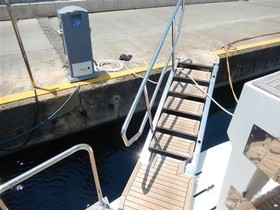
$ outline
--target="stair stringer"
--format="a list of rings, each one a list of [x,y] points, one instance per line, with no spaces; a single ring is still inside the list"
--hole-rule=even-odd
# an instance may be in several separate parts
[[[163,92],[157,108],[155,115],[153,119],[153,128],[156,128],[156,126],[160,117],[164,104],[165,101],[167,97],[171,83],[172,83],[176,69],[172,69],[169,75]],[[141,163],[146,165],[147,164],[149,163],[149,158],[150,160],[151,153],[148,148],[149,148],[149,145],[154,135],[155,131],[155,130],[150,129],[149,131],[143,147],[140,158]]]
[[[186,174],[190,175],[191,176],[195,176],[197,168],[199,162],[200,152],[201,154],[201,149],[204,137],[205,130],[209,112],[211,102],[211,98],[207,97],[206,98],[205,104],[201,120],[200,128],[199,128],[196,146],[193,155],[193,157],[191,161],[186,167]],[[211,76],[210,82],[207,94],[212,97],[215,85],[217,73],[218,73],[219,66],[218,64],[214,64],[213,69]]]

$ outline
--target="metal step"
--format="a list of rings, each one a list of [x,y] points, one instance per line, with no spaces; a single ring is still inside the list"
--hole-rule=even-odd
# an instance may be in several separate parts
[[[185,79],[190,80],[188,76],[190,76],[196,81],[199,83],[204,83],[208,84],[210,82],[211,76],[211,72],[205,71],[196,70],[192,69],[180,68],[175,72],[174,79],[178,80],[179,79]]]
[[[159,132],[156,132],[150,144],[149,149],[150,151],[158,153],[167,156],[182,160],[191,159],[195,146],[195,141],[190,140],[170,135]]]
[[[185,62],[179,62],[177,66],[178,67],[184,68],[193,69],[204,71],[212,71],[213,67],[213,66],[206,65],[193,63]]]
[[[204,104],[205,103],[190,100],[186,99],[178,98],[179,97],[168,96],[164,104],[163,108],[165,111],[168,110],[178,113],[178,115],[186,114],[187,115],[191,115],[199,117],[201,117],[203,112]]]
[[[165,113],[162,113],[157,125],[157,129],[165,130],[169,132],[170,133],[177,134],[175,133],[188,137],[197,137],[200,124],[200,121],[186,118],[173,115]]]
[[[205,99],[206,97],[206,95],[192,84],[184,82],[177,81],[173,81],[170,87],[169,92],[169,93],[179,95],[183,98],[184,97],[189,97],[187,96],[195,97],[201,99]],[[206,93],[208,89],[208,87],[207,86],[200,86]]]

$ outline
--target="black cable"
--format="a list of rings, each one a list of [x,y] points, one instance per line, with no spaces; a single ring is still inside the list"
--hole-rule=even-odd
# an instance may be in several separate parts
[[[93,63],[95,64],[96,68],[98,67],[98,63],[93,59]]]

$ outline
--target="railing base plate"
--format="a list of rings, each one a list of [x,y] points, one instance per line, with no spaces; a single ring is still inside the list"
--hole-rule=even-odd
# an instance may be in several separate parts
[[[101,203],[97,202],[91,206],[90,205],[87,209],[86,207],[86,210],[112,210],[112,208],[110,208],[109,202],[107,197],[105,197],[101,200],[103,201],[103,205],[101,207],[100,204]]]

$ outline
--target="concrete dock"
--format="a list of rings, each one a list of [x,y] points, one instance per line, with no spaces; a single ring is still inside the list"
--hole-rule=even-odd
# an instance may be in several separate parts
[[[80,130],[124,117],[140,84],[141,79],[135,79],[131,72],[144,72],[153,54],[171,14],[173,7],[154,8],[94,13],[90,13],[91,37],[94,60],[98,62],[104,60],[117,60],[122,53],[133,55],[131,61],[125,62],[130,71],[123,71],[104,74],[102,77],[80,83],[79,93],[74,95],[73,100],[69,106],[53,120],[42,129],[37,130],[33,136],[34,141],[28,145],[57,138]],[[261,37],[237,43],[229,54],[233,61],[233,67],[239,70],[233,73],[233,81],[244,79],[246,75],[255,75],[254,72],[247,73],[254,67],[258,74],[273,71],[280,68],[280,36],[279,32],[280,20],[280,8],[278,0],[252,0],[248,1],[238,1],[187,5],[180,39],[176,49],[177,57],[201,57],[205,51],[212,51],[224,58],[224,51],[220,49],[228,43],[245,38],[265,34],[275,34]],[[57,32],[58,28],[58,17],[40,17],[36,18],[26,19],[17,21],[36,84],[39,88],[37,92],[39,101],[39,113],[37,117],[41,121],[49,116],[73,91],[77,84],[70,84],[65,75],[64,62],[61,38]],[[34,95],[12,26],[11,21],[0,21],[0,70],[1,74],[0,81],[0,131],[0,142],[34,125]],[[171,39],[165,46],[157,61],[159,69],[165,58]],[[227,84],[226,76],[219,76],[218,85]],[[242,55],[244,66],[240,65],[240,59],[234,59],[238,55]],[[20,138],[8,146],[19,144],[22,140]],[[255,56],[262,50],[266,51],[259,58]],[[221,75],[226,75],[225,69],[221,69]],[[221,66],[226,65],[221,60]]]

